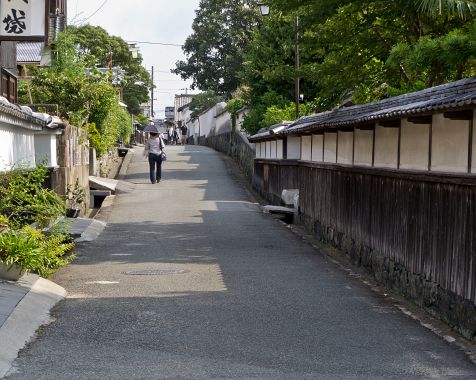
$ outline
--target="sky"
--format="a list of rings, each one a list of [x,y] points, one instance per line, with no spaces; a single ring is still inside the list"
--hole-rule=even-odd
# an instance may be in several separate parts
[[[192,23],[200,0],[67,0],[68,24],[75,25],[89,24],[102,27],[111,35],[118,36],[127,41],[138,41],[181,45],[192,32]],[[165,106],[174,106],[174,95],[186,93],[186,87],[188,93],[195,93],[189,89],[191,81],[184,81],[169,71],[175,67],[175,62],[185,58],[181,48],[177,46],[167,46],[155,44],[139,43],[140,52],[143,58],[143,66],[150,71],[153,65],[154,71],[154,82],[156,86],[154,90],[154,109],[156,118],[163,118]]]

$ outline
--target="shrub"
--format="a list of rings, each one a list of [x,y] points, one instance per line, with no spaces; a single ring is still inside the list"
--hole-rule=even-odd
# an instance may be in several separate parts
[[[25,226],[18,230],[14,230],[10,229],[0,234],[0,260],[8,266],[12,266],[15,264],[28,271],[36,273],[45,278],[52,274],[57,269],[67,264],[74,258],[74,254],[66,255],[73,247],[73,243],[68,242],[68,236],[64,234],[56,232],[45,236],[41,231],[29,226]]]
[[[36,168],[18,168],[7,173],[3,173],[0,177],[0,214],[7,216],[12,227],[19,228],[36,222],[40,227],[45,227],[65,213],[65,207],[64,202],[61,197],[49,189],[46,189],[43,185],[47,177],[48,169],[39,164]]]

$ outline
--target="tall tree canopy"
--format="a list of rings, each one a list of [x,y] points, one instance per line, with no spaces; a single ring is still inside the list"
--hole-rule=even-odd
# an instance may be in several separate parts
[[[183,48],[187,60],[177,62],[174,72],[184,79],[193,79],[192,87],[204,90],[210,90],[228,97],[240,84],[238,73],[242,66],[242,55],[247,49],[251,40],[253,28],[257,23],[258,15],[256,11],[256,2],[252,0],[201,0],[192,26],[193,34],[187,38]]]
[[[240,88],[241,98],[252,108],[245,122],[245,128],[251,133],[282,116],[292,116],[295,78],[300,78],[304,103],[301,108],[301,114],[323,111],[351,101],[355,103],[367,102],[448,82],[476,74],[476,0],[275,0],[259,1],[270,5],[270,16],[260,18],[256,1],[202,0],[193,25],[194,32],[187,40],[184,47],[187,60],[178,62],[175,72],[185,78],[192,78],[194,86],[204,90],[211,89],[228,97]],[[296,36],[298,37],[301,62],[299,69],[295,67]]]
[[[90,64],[100,67],[109,67],[110,65],[119,67],[125,71],[125,75],[120,86],[122,93],[124,102],[128,105],[130,111],[134,114],[140,113],[140,104],[146,102],[149,97],[149,89],[152,85],[150,74],[142,65],[142,57],[134,58],[130,52],[128,43],[119,37],[109,35],[103,28],[89,25],[85,25],[80,27],[69,27],[68,31],[73,37],[78,47],[80,54],[89,57]]]
[[[270,96],[274,93],[274,102],[283,110],[289,109],[289,102],[293,102],[293,81],[298,75],[301,79],[301,90],[309,107],[301,107],[304,112],[315,112],[329,109],[351,99],[355,103],[378,100],[384,97],[425,88],[476,74],[476,30],[474,1],[384,0],[269,0],[270,14],[255,31],[253,40],[244,58],[244,64],[241,73],[242,85],[248,88],[248,101],[254,108],[246,125],[250,133],[263,126],[267,117],[266,110],[273,109],[269,104]],[[296,18],[300,18],[298,32],[302,66],[297,72],[294,67],[295,58],[294,51],[296,30],[292,28]]]
[[[107,74],[102,73],[90,67],[90,63],[93,59],[90,55],[78,54],[77,45],[74,37],[69,32],[62,33],[52,47],[52,67],[36,67],[30,68],[34,78],[31,82],[22,82],[19,91],[19,103],[58,104],[60,116],[68,119],[71,124],[88,130],[88,135],[91,146],[95,148],[99,156],[112,149],[118,140],[128,141],[132,132],[131,121],[128,112],[119,106],[119,96],[117,88],[113,87]]]

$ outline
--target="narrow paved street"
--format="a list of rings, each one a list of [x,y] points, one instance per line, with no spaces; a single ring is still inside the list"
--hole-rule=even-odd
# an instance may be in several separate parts
[[[68,298],[54,309],[55,321],[41,331],[38,339],[22,352],[16,363],[17,371],[8,379],[449,379],[476,379],[476,368],[464,353],[379,299],[376,295],[353,279],[278,221],[263,214],[236,181],[230,177],[220,156],[212,150],[196,146],[168,147],[168,161],[164,163],[163,181],[153,186],[148,182],[148,166],[139,147],[130,165],[126,180],[136,185],[134,192],[118,195],[107,218],[108,226],[98,240],[78,245],[78,259],[58,272],[53,279],[68,291]]]

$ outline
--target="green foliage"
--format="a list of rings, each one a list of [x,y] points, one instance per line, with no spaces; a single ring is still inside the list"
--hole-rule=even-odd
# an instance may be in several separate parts
[[[256,0],[201,0],[192,26],[193,34],[188,37],[183,47],[183,51],[186,57],[186,61],[178,61],[174,72],[184,79],[193,79],[193,88],[210,89],[229,98],[231,94],[239,85],[238,73],[241,68],[243,60],[243,54],[248,48],[253,31],[253,27],[257,24],[258,16],[256,9]]]
[[[48,169],[40,165],[34,169],[22,168],[15,169],[0,176],[0,214],[7,217],[11,226],[18,228],[25,225],[36,223],[43,227],[48,226],[51,222],[64,215],[65,209],[64,202],[57,194],[43,186],[48,174]]]
[[[101,156],[113,148],[118,141],[128,142],[132,131],[132,123],[127,111],[119,106],[119,90],[112,85],[108,74],[101,73],[90,64],[98,61],[93,56],[86,54],[84,49],[79,51],[76,44],[78,36],[71,32],[61,33],[53,48],[53,63],[51,68],[37,68],[33,69],[34,78],[30,85],[30,92],[23,91],[21,102],[30,103],[29,97],[30,93],[34,103],[59,104],[60,114],[69,119],[70,124],[87,129],[90,139],[90,145],[96,149],[98,155]]]
[[[8,266],[15,264],[28,271],[34,272],[45,278],[61,267],[69,263],[74,257],[74,255],[64,256],[74,247],[73,243],[67,242],[68,237],[60,233],[55,233],[48,235],[44,235],[41,231],[29,226],[25,226],[18,230],[8,230],[0,233],[0,260]]]
[[[243,108],[246,104],[245,100],[241,98],[233,98],[235,99],[230,99],[227,103],[225,110],[229,112],[231,116],[232,126],[232,131],[235,132],[236,130],[237,115],[237,111],[238,111]]]
[[[249,89],[247,101],[253,108],[245,121],[246,130],[251,133],[290,114],[291,107],[279,103],[284,99],[286,105],[294,100],[294,80],[298,75],[301,79],[301,90],[306,102],[300,115],[331,109],[350,99],[355,103],[375,101],[393,95],[421,89],[476,74],[476,54],[474,48],[476,36],[474,1],[404,0],[270,0],[271,12],[254,31],[253,39],[244,56],[242,69],[240,73],[241,84]],[[295,53],[296,33],[298,33],[301,63],[299,71],[295,69]],[[265,98],[270,93],[280,94],[275,104],[270,105]],[[299,28],[295,29],[294,24],[298,16]]]
[[[280,122],[288,120],[293,120],[296,114],[295,107],[295,103],[289,103],[285,108],[281,108],[275,105],[268,107],[264,115],[263,122],[264,126],[269,126],[280,123]]]
[[[464,18],[476,14],[476,1],[450,0],[420,0],[420,6],[423,11],[435,17],[446,14],[451,16],[457,14],[459,17]]]
[[[218,95],[212,90],[209,90],[193,96],[190,105],[190,109],[192,112],[191,117],[194,118],[198,117],[200,114],[223,100],[222,96]]]
[[[86,193],[85,189],[79,184],[79,180],[77,178],[75,184],[70,184],[67,186],[66,197],[67,200],[70,208],[76,208],[85,201]]]
[[[130,112],[134,114],[140,114],[140,104],[146,102],[149,96],[149,90],[152,85],[150,73],[142,66],[142,57],[134,58],[129,50],[128,43],[119,37],[110,35],[102,27],[88,25],[77,27],[69,27],[68,32],[74,40],[80,55],[87,58],[92,64],[88,66],[96,65],[103,68],[108,67],[110,63],[115,67],[121,67],[125,72],[125,77],[120,85],[123,93],[123,100],[128,106]]]
[[[417,43],[411,46],[405,43],[398,43],[391,51],[387,61],[387,65],[391,70],[404,72],[402,78],[407,84],[412,85],[409,90],[417,90],[423,84],[428,87],[460,79],[467,76],[471,76],[476,74],[476,23],[472,28],[473,32],[469,33],[461,30],[454,30],[447,34],[437,38],[423,37],[419,39]],[[404,86],[400,82],[399,86]]]

